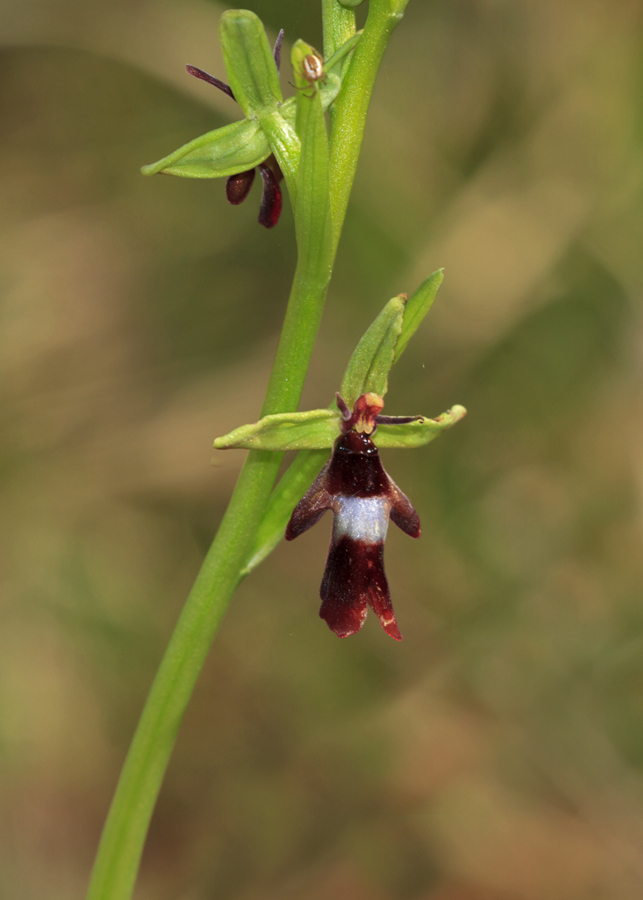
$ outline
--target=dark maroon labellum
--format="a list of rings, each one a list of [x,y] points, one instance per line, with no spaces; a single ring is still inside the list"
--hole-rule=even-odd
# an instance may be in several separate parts
[[[382,466],[377,449],[368,433],[358,430],[359,424],[374,431],[376,416],[383,404],[377,395],[368,394],[358,398],[351,417],[356,425],[336,440],[331,458],[293,512],[286,531],[286,540],[292,540],[313,526],[329,508],[334,514],[333,533],[320,593],[322,601],[320,615],[338,637],[346,637],[361,630],[369,606],[374,610],[386,632],[397,641],[402,639],[395,617],[383,564],[383,551],[389,518],[412,538],[420,535],[420,519],[411,503],[390,478]],[[345,404],[338,402],[338,406],[348,411]]]

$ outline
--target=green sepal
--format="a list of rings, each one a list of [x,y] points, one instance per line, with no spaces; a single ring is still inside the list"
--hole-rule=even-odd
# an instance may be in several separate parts
[[[364,0],[338,0],[341,6],[348,8],[354,8],[360,5]]]
[[[246,118],[200,136],[157,162],[142,167],[141,171],[145,176],[161,173],[194,178],[210,178],[227,177],[253,168],[265,160],[270,154],[270,146],[266,137],[259,124]]]
[[[388,387],[388,375],[395,359],[396,347],[404,324],[406,295],[399,295],[388,302],[360,340],[349,361],[339,392],[351,409],[358,397],[364,393],[371,392],[384,396]]]
[[[268,138],[258,123],[247,119],[243,119],[195,138],[155,163],[143,166],[141,170],[144,175],[152,175],[161,173],[194,178],[211,178],[226,177],[251,169],[267,159],[272,151]],[[341,80],[335,73],[329,73],[326,84],[321,86],[320,94],[323,111],[327,109],[337,96],[341,87]],[[296,97],[291,97],[281,105],[278,113],[294,131],[296,115]],[[273,140],[279,139],[283,144],[283,127],[278,130],[278,126],[265,115],[262,122],[269,131],[272,125]],[[289,150],[289,155],[293,156],[295,151]],[[299,143],[297,139],[297,153]]]
[[[224,12],[219,23],[219,35],[229,84],[237,101],[247,118],[254,118],[267,109],[276,109],[283,99],[281,92],[276,64],[261,21],[252,11],[235,9]]]
[[[379,425],[373,437],[373,441],[378,448],[415,448],[427,444],[464,417],[466,413],[466,409],[460,405],[456,405],[435,419],[423,418],[406,424],[386,425]]]
[[[402,328],[395,350],[395,361],[396,363],[412,337],[433,305],[437,292],[444,279],[444,270],[440,269],[428,276],[406,303]]]
[[[341,416],[337,410],[319,409],[309,411],[269,415],[252,424],[240,427],[214,441],[214,449],[252,449],[272,451],[315,449],[327,449],[332,447],[334,440],[341,432]]]

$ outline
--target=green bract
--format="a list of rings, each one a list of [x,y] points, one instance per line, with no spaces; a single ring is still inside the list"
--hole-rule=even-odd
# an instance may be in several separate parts
[[[411,338],[432,306],[438,290],[444,279],[443,270],[440,269],[428,276],[412,296],[407,300],[404,312],[404,318],[401,332],[395,348],[395,363],[399,359]]]
[[[341,384],[340,394],[351,409],[360,394],[372,392],[384,397],[388,387],[388,375],[395,358],[395,349],[402,330],[405,313],[406,295],[400,295],[389,301],[359,342],[351,357]]]

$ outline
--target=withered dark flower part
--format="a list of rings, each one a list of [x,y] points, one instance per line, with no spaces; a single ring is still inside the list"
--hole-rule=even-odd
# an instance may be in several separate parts
[[[263,186],[261,203],[258,222],[266,228],[273,228],[279,220],[282,208],[282,193],[278,182],[284,177],[273,155],[258,167],[262,178]],[[255,179],[255,168],[231,176],[227,179],[226,188],[226,195],[229,202],[234,205],[238,205],[246,199]]]
[[[278,223],[282,208],[282,193],[278,182],[284,177],[273,155],[266,163],[262,163],[259,168],[263,183],[262,197],[258,222],[266,228],[274,227]]]
[[[331,457],[307,493],[294,510],[286,530],[286,540],[292,540],[313,526],[329,508],[334,516],[332,537],[320,594],[322,601],[320,615],[338,637],[347,637],[362,629],[369,605],[378,617],[385,631],[396,640],[402,639],[393,609],[383,563],[383,551],[389,518],[406,533],[417,538],[420,534],[419,518],[413,506],[384,470],[371,436],[377,426],[377,417],[383,406],[382,398],[374,394],[364,394],[356,401],[352,413],[338,395],[338,407],[342,413],[344,433],[336,440]]]
[[[255,177],[255,168],[231,176],[227,179],[226,186],[226,194],[228,202],[233,205],[237,205],[245,200],[253,184]]]

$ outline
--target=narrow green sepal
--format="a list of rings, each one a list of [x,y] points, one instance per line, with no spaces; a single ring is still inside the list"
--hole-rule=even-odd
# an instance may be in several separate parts
[[[336,410],[319,409],[310,411],[278,414],[265,416],[256,423],[242,426],[214,441],[214,449],[252,449],[274,451],[297,450],[309,449],[314,450],[331,448],[336,437],[341,433],[341,417]]]
[[[143,166],[140,171],[146,176],[160,173],[193,178],[213,178],[226,177],[251,169],[267,159],[272,151],[268,138],[258,123],[247,119],[243,119],[195,138],[155,163]],[[278,122],[272,122],[264,115],[262,122],[268,132],[272,131],[271,138],[283,149],[280,154],[283,161],[285,155],[294,160],[290,168],[297,168],[299,142],[294,133],[296,113],[296,97],[290,97],[280,108],[279,113],[291,130],[284,139],[285,126]],[[341,87],[341,80],[335,73],[329,73],[326,84],[322,85],[320,91],[322,110],[326,110],[335,99]],[[289,137],[294,143],[294,147],[287,143]]]
[[[210,178],[227,177],[254,168],[270,156],[270,145],[263,131],[257,122],[244,119],[200,136],[157,162],[142,167],[141,171],[145,176],[161,173],[185,177],[200,178]]]
[[[350,359],[339,392],[351,409],[360,394],[372,392],[383,397],[387,393],[388,383],[388,375],[394,361],[396,348],[403,326],[406,299],[405,295],[399,295],[388,302],[360,340]]]
[[[390,425],[379,425],[373,438],[375,445],[379,448],[413,448],[424,446],[460,420],[466,415],[466,409],[460,405],[456,405],[435,419],[423,418],[410,423]]]
[[[416,291],[407,301],[402,328],[395,351],[395,362],[400,357],[410,340],[433,305],[437,292],[444,279],[444,270],[440,269],[428,276]]]
[[[261,21],[255,14],[247,10],[229,10],[223,13],[219,25],[219,35],[229,84],[237,101],[248,118],[253,118],[267,108],[274,109],[283,101],[276,64]]]

